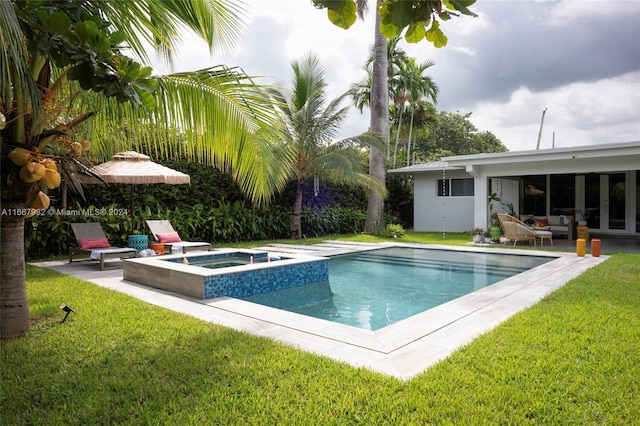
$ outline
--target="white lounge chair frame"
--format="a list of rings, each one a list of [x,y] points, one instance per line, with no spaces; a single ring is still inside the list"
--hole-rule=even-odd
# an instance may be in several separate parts
[[[156,242],[159,241],[158,235],[167,233],[176,232],[171,224],[169,220],[147,220],[146,222]],[[165,243],[165,249],[171,252],[173,245],[180,245],[182,248],[182,252],[185,253],[190,250],[204,250],[209,251],[211,248],[211,244],[206,242],[196,242],[183,241],[175,243]]]

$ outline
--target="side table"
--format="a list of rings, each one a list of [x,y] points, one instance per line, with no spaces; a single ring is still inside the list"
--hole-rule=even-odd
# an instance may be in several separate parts
[[[577,239],[583,239],[586,241],[590,240],[589,239],[589,227],[587,226],[577,226]]]

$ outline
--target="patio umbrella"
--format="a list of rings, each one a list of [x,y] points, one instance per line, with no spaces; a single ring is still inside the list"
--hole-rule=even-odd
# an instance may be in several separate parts
[[[158,183],[171,184],[190,184],[190,176],[186,174],[151,161],[149,156],[133,151],[127,151],[115,154],[112,160],[98,165],[90,169],[91,173],[98,176],[106,183],[143,184],[154,184]],[[100,183],[98,179],[90,179],[86,179],[86,183]]]
[[[86,177],[82,180],[88,184],[110,183],[135,184],[190,184],[190,176],[186,174],[151,161],[149,156],[133,151],[127,151],[115,154],[112,160],[95,166],[89,169],[90,174],[101,178],[91,177]],[[131,211],[130,215],[133,225],[133,194],[131,194]]]

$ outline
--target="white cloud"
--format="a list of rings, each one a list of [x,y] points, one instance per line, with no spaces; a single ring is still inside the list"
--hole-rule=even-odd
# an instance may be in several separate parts
[[[567,146],[640,140],[640,42],[640,1],[571,0],[559,1],[497,1],[483,0],[472,6],[479,18],[463,16],[444,23],[442,27],[449,39],[449,45],[438,50],[429,43],[401,44],[407,53],[419,61],[433,60],[436,64],[428,73],[440,87],[438,108],[447,111],[473,112],[471,120],[482,131],[491,131],[511,150],[533,149],[536,144],[542,110],[547,107],[541,145],[551,147],[554,133],[557,146]],[[315,52],[326,66],[329,97],[335,98],[364,77],[362,69],[373,41],[374,12],[372,7],[365,22],[359,21],[346,31],[331,25],[324,11],[315,9],[308,1],[274,0],[245,0],[248,18],[247,32],[239,49],[233,54],[211,57],[204,43],[189,37],[179,55],[175,71],[195,70],[222,63],[231,66],[241,66],[248,74],[269,76],[268,82],[288,84],[291,74],[290,62],[300,59],[309,52]],[[368,110],[362,115],[354,107],[339,136],[347,137],[367,130],[369,123]],[[156,65],[155,72],[168,72],[168,68]]]
[[[523,87],[515,91],[507,102],[479,102],[472,107],[473,114],[471,120],[480,130],[488,130],[497,135],[510,150],[534,149],[537,140],[542,112],[547,107],[543,129],[543,147],[551,147],[555,138],[555,146],[568,146],[587,145],[612,142],[626,142],[640,139],[640,96],[629,96],[629,93],[640,94],[640,72],[634,72],[619,78],[602,80],[591,83],[574,83],[555,90],[535,93]]]
[[[608,1],[604,0],[558,1],[549,2],[549,17],[548,24],[558,26],[565,26],[575,21],[581,20],[585,18],[612,16],[631,13],[638,13],[640,10],[640,2],[633,0],[628,0]]]

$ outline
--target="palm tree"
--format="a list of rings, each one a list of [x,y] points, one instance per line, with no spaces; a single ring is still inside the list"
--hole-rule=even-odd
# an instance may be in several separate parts
[[[406,52],[402,48],[398,46],[402,38],[399,36],[387,39],[386,50],[387,48],[387,76],[390,81],[396,74],[402,63],[408,59]],[[373,65],[374,51],[375,46],[371,46],[371,52],[365,64],[365,69],[369,69]]]
[[[372,81],[372,72],[374,53],[374,46],[371,46],[370,54],[364,66],[366,77],[361,82],[352,84],[350,91],[354,106],[362,113],[364,107],[369,106],[371,93]],[[403,62],[407,60],[406,52],[398,46],[401,37],[395,37],[387,40],[387,74],[388,82],[391,81],[398,71]],[[389,93],[390,99],[394,99],[392,87],[389,84]],[[389,145],[387,145],[387,157],[389,157]]]
[[[389,115],[388,106],[388,99],[384,99],[388,84],[384,71],[388,69],[388,61],[384,53],[386,47],[385,38],[381,30],[381,14],[385,15],[385,32],[391,38],[399,35],[408,27],[404,37],[409,41],[417,42],[425,38],[437,47],[441,47],[447,44],[446,37],[439,27],[437,16],[444,20],[450,19],[452,14],[445,9],[456,10],[466,15],[478,16],[467,8],[476,0],[464,2],[458,1],[445,3],[438,1],[431,2],[419,1],[410,2],[402,0],[376,0],[376,18],[374,42],[374,57],[372,73],[371,114],[370,130],[388,142]],[[316,7],[329,9],[329,19],[337,26],[348,29],[356,20],[352,1],[355,1],[355,11],[362,20],[368,5],[368,0],[311,0]],[[379,233],[384,227],[384,200],[373,193],[369,199],[365,232],[375,234]],[[382,153],[372,148],[370,155],[370,174],[384,183],[386,175],[386,165]],[[424,23],[431,23],[431,27],[427,30]]]
[[[411,162],[411,150],[412,142],[417,140],[419,135],[425,138],[429,136],[431,126],[435,125],[437,118],[437,111],[434,105],[421,99],[411,105],[412,110],[407,153],[407,166],[409,166]],[[413,136],[413,129],[416,129],[422,132],[416,132],[417,134]],[[415,163],[415,157],[414,159],[414,165]]]
[[[234,45],[240,26],[242,10],[229,0],[207,0],[188,2],[173,0],[88,0],[81,2],[27,2],[15,0],[0,2],[0,40],[4,47],[0,54],[0,86],[1,198],[3,213],[0,224],[0,335],[2,339],[18,336],[29,329],[28,302],[26,296],[23,236],[25,217],[48,205],[47,190],[60,185],[60,175],[70,179],[74,170],[83,168],[85,151],[92,145],[83,138],[90,134],[100,155],[108,155],[109,133],[127,121],[135,134],[153,126],[137,126],[139,122],[188,130],[189,141],[184,148],[185,153],[231,171],[255,200],[265,200],[286,182],[282,170],[269,164],[272,150],[265,146],[275,115],[268,96],[241,71],[224,67],[158,78],[151,76],[151,69],[123,55],[125,46],[139,58],[146,60],[144,44],[151,44],[170,61],[181,28],[190,28],[208,42],[210,48]],[[143,134],[138,136],[153,140],[165,155],[171,155],[169,140],[176,134],[157,132],[153,137]]]
[[[304,184],[309,180],[316,177],[339,183],[358,185],[385,194],[385,187],[360,169],[360,152],[356,149],[359,144],[375,144],[375,138],[364,135],[335,142],[333,140],[340,125],[347,116],[348,108],[340,106],[349,93],[328,102],[326,98],[325,70],[315,55],[309,55],[300,61],[292,64],[293,78],[289,89],[279,89],[276,97],[282,101],[282,124],[285,144],[290,152],[290,162],[289,175],[296,181],[296,193],[292,216],[292,238],[302,238],[301,219]]]
[[[402,125],[402,117],[404,109],[406,103],[409,103],[411,110],[411,122],[409,128],[408,149],[407,160],[409,160],[415,105],[425,97],[436,103],[439,89],[436,83],[429,77],[423,74],[429,68],[435,65],[434,61],[429,61],[418,64],[414,58],[409,58],[400,64],[399,70],[392,82],[396,98],[400,104],[400,114],[394,149],[393,166],[395,168],[400,133]]]

